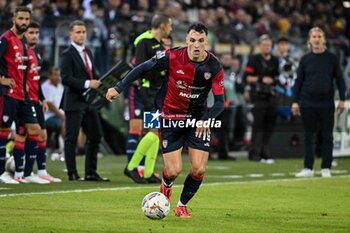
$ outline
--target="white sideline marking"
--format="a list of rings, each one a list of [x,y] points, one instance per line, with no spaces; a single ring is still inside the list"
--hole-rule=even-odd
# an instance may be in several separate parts
[[[246,175],[247,177],[256,178],[263,177],[265,175],[263,174],[248,174]]]
[[[103,191],[116,191],[125,190],[140,189],[159,188],[159,186],[151,186],[145,185],[147,186],[127,187],[106,188],[84,189],[68,190],[62,191],[42,192],[22,193],[6,194],[2,194],[1,193],[0,198],[7,197],[25,196],[42,195],[51,195],[58,194],[77,193],[94,192]],[[202,186],[211,186],[232,185],[237,185],[253,183],[270,183],[281,182],[298,181],[313,180],[324,179],[326,178],[318,177],[313,177],[311,178],[301,178],[279,179],[259,180],[247,181],[225,182],[204,183]],[[333,178],[350,178],[350,175],[342,175],[340,176],[336,176]],[[181,187],[184,185],[174,185],[174,187]]]
[[[275,177],[282,177],[286,175],[285,173],[273,173],[271,174],[270,175],[270,176]]]

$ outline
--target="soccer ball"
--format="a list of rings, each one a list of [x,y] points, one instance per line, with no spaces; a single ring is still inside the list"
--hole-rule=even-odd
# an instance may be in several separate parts
[[[153,192],[148,194],[144,197],[144,198],[142,202],[142,210],[146,217],[150,218],[151,219],[155,219],[159,220],[162,219],[168,215],[170,211],[170,203],[166,196],[163,194],[159,192]]]
[[[11,156],[6,160],[5,170],[10,173],[13,174],[15,170],[15,163],[14,158],[15,157]]]

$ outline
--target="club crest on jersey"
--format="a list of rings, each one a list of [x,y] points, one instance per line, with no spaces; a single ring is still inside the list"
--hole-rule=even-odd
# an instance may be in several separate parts
[[[211,73],[209,72],[204,72],[204,77],[207,81],[208,80],[211,78]]]
[[[135,109],[135,115],[138,116],[141,114],[141,110],[139,109]]]
[[[7,122],[9,120],[9,116],[5,115],[3,115],[3,122]]]
[[[167,148],[168,142],[168,140],[163,140],[162,142],[162,146],[165,148]]]

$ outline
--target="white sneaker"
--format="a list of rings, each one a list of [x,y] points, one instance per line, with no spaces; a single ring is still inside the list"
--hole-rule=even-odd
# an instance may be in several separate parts
[[[36,175],[32,174],[32,175],[25,177],[24,176],[24,180],[28,182],[29,183],[44,184],[48,184],[51,182],[47,180],[45,180],[41,178]]]
[[[331,175],[331,170],[327,168],[323,169],[321,169],[321,176],[325,178],[329,178],[333,175]]]
[[[270,164],[274,164],[275,162],[275,160],[271,158],[267,159],[261,159],[260,161],[261,163]]]
[[[48,174],[43,176],[38,176],[39,178],[49,181],[51,184],[51,182],[55,183],[59,183],[63,181],[62,180],[58,178],[56,178]]]
[[[14,177],[13,179],[20,183],[30,183],[22,177]]]
[[[313,177],[314,175],[314,171],[310,169],[304,168],[304,169],[300,171],[300,172],[295,175],[297,177]]]
[[[13,179],[8,172],[4,172],[0,177],[0,183],[7,184],[19,184],[19,182]]]

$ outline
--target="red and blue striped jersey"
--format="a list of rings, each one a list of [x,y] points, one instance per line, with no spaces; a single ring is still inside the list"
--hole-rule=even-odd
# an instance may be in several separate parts
[[[29,93],[29,97],[35,104],[39,103],[39,87],[40,89],[39,83],[40,77],[39,73],[40,69],[40,55],[36,53],[34,49],[30,48],[27,48],[28,54],[28,62],[27,79],[27,83],[29,88],[28,95]]]
[[[9,30],[0,37],[0,75],[10,78],[14,78],[16,85],[13,89],[8,88],[10,87],[0,85],[0,94],[9,96],[16,99],[23,100],[27,98],[28,94],[26,90],[26,82],[27,58],[27,52],[23,41],[18,38],[12,30]]]
[[[180,120],[187,118],[201,118],[206,110],[208,93],[209,93],[211,89],[214,95],[224,95],[224,84],[223,86],[224,74],[223,69],[221,64],[218,60],[215,55],[207,51],[208,55],[204,61],[196,63],[190,60],[187,53],[187,47],[175,48],[158,53],[154,58],[156,62],[155,68],[158,70],[168,70],[168,75],[163,84],[157,96],[156,101],[157,108],[162,110],[163,118],[168,119]]]

